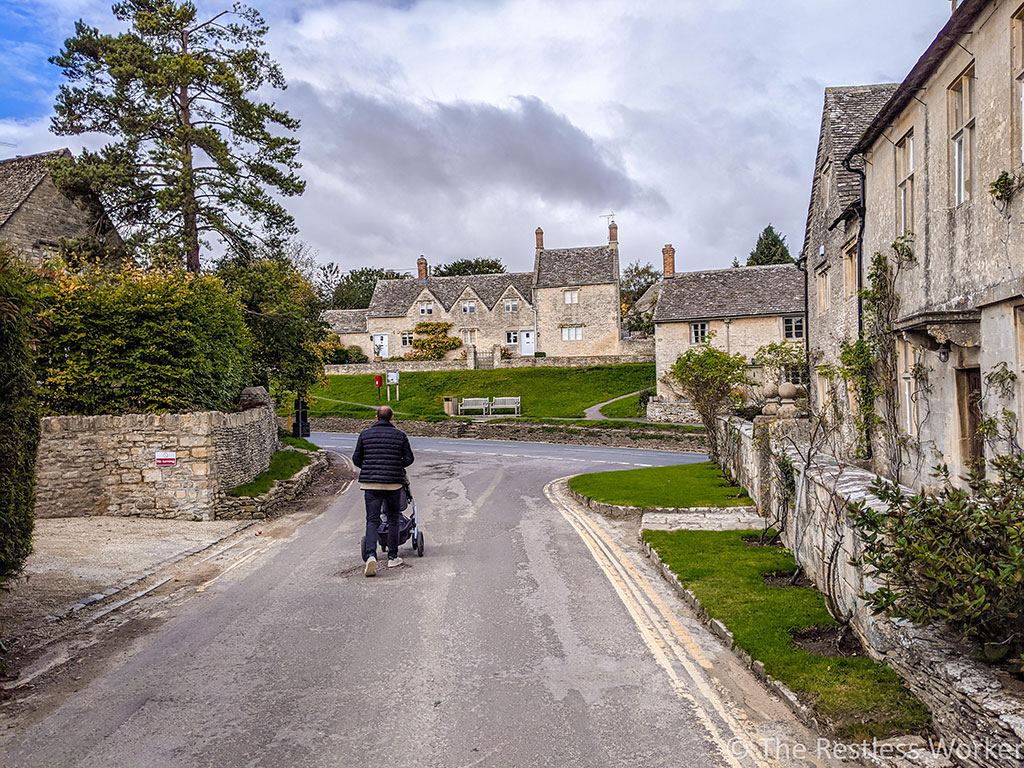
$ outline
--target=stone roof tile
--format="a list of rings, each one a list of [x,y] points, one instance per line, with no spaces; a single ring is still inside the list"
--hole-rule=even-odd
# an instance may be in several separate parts
[[[785,264],[735,268],[685,273],[678,273],[672,278],[663,281],[654,315],[654,322],[681,322],[720,318],[800,314],[804,313],[804,275],[795,264]]]
[[[327,310],[322,313],[322,320],[328,324],[330,330],[335,333],[361,333],[367,331],[367,309],[349,309],[347,310]]]
[[[536,284],[537,288],[613,283],[618,280],[616,251],[608,245],[599,246],[558,249],[546,249],[539,252],[537,259],[537,279]]]
[[[379,280],[376,284],[368,312],[369,317],[396,317],[405,315],[424,289],[428,290],[441,304],[447,312],[469,287],[490,310],[511,285],[528,302],[532,303],[532,293],[533,273],[501,273],[478,275],[443,277],[429,277],[425,281],[411,278],[401,279]]]
[[[0,226],[4,225],[36,187],[49,173],[47,161],[63,156],[71,156],[70,150],[65,149],[12,158],[0,161]]]

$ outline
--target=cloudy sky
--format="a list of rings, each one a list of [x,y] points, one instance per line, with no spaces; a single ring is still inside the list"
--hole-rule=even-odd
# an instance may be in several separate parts
[[[607,238],[603,214],[615,211],[623,260],[659,263],[662,243],[675,244],[677,269],[721,268],[750,251],[759,231],[770,221],[786,235],[794,255],[800,248],[825,86],[900,81],[949,17],[949,0],[671,0],[664,2],[585,0],[323,0],[255,0],[271,26],[267,47],[282,66],[290,87],[273,97],[301,120],[303,174],[309,183],[304,197],[289,202],[305,241],[344,269],[369,264],[410,269],[421,252],[433,263],[474,256],[500,257],[512,269],[532,269],[533,230],[542,225],[549,248],[599,244]],[[60,73],[47,62],[80,17],[103,30],[115,29],[108,2],[89,0],[0,0],[0,157],[81,144],[81,138],[49,135],[48,120]],[[229,4],[199,0],[200,9],[218,11]]]

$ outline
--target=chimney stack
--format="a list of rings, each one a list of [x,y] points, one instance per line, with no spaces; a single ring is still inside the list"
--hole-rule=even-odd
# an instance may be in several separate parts
[[[618,231],[617,225],[614,220],[610,220],[608,227],[609,229],[609,245],[614,247],[618,247],[618,239],[617,235]]]
[[[670,278],[674,277],[675,271],[675,264],[674,262],[675,250],[672,244],[666,244],[663,248],[662,252],[663,256],[663,274],[664,278]]]
[[[428,279],[428,263],[425,257],[422,255],[417,259],[418,279],[422,281]]]
[[[538,227],[535,232],[536,240],[536,249],[539,251],[544,249],[544,233],[541,227]]]

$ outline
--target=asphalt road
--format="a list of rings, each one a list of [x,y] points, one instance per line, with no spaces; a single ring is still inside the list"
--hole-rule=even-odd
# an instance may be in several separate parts
[[[105,668],[11,740],[0,762],[5,766],[126,766],[395,766],[648,766],[761,768],[812,764],[729,755],[735,732],[787,740],[811,738],[691,618],[675,616],[674,596],[648,571],[636,552],[635,531],[578,520],[552,501],[549,481],[578,472],[699,461],[702,456],[653,451],[413,438],[417,460],[410,472],[426,542],[426,557],[418,558],[403,549],[407,565],[366,579],[357,553],[364,517],[358,488],[352,488],[294,534],[154,615],[152,628],[110,659]],[[351,435],[313,435],[315,441],[345,453],[355,441]],[[629,562],[625,567],[610,564],[620,546]]]

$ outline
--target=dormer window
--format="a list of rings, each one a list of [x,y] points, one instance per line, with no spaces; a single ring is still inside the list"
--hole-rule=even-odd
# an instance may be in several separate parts
[[[476,314],[476,302],[471,300],[462,302],[462,310],[463,314]]]
[[[506,298],[504,304],[505,308],[505,312],[510,313],[519,312],[519,303],[517,298]]]
[[[432,315],[433,311],[433,303],[429,301],[420,302],[419,309],[421,315]]]

